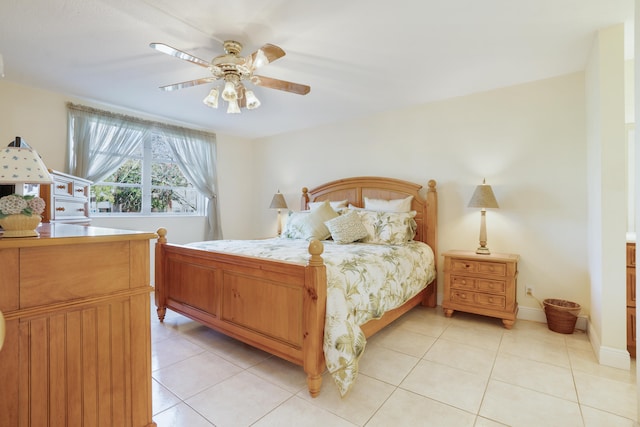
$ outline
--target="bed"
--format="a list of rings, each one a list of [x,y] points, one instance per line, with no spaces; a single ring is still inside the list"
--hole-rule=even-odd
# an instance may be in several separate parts
[[[320,393],[324,369],[333,367],[333,359],[325,355],[329,330],[325,333],[325,325],[332,313],[327,314],[327,288],[331,296],[333,287],[327,285],[337,276],[328,256],[340,245],[333,241],[313,240],[295,243],[303,248],[304,260],[288,258],[277,259],[261,256],[272,249],[255,250],[253,255],[232,253],[208,247],[204,241],[186,245],[169,244],[167,240],[167,230],[159,228],[155,254],[155,301],[160,322],[164,319],[166,309],[170,309],[224,334],[301,366],[306,374],[309,393],[314,398]],[[407,301],[358,325],[357,330],[364,337],[371,336],[419,304],[435,308],[437,298],[435,274],[437,247],[437,194],[435,181],[430,180],[425,191],[421,185],[396,179],[377,177],[356,177],[332,181],[312,189],[302,188],[301,212],[317,204],[325,205],[339,201],[346,204],[354,211],[365,206],[365,202],[409,200],[415,235],[413,241],[426,243],[434,255],[425,270],[431,270],[417,293],[411,295]],[[338,373],[329,369],[343,396],[347,393],[357,374],[357,354],[349,367]],[[271,244],[265,240],[244,242],[245,247]],[[225,240],[210,243],[227,245]],[[343,344],[333,342],[336,349]],[[358,352],[364,349],[363,342]]]

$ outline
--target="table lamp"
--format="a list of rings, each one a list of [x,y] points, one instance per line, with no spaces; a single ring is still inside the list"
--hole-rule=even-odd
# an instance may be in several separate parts
[[[281,209],[287,209],[288,207],[285,200],[283,195],[278,191],[273,197],[270,206],[271,209],[277,209],[278,217],[278,224],[277,235],[280,236],[282,231],[280,214]]]
[[[483,179],[483,183],[477,186],[467,207],[481,208],[481,225],[479,239],[479,246],[476,251],[477,254],[489,255],[490,251],[486,244],[487,244],[486,221],[486,208],[497,208],[499,207],[493,192],[491,186],[486,184],[486,180]]]

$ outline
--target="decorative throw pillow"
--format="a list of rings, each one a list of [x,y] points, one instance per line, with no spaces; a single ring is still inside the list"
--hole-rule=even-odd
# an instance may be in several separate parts
[[[361,219],[363,224],[367,230],[367,237],[363,238],[361,242],[368,243],[398,245],[405,244],[413,239],[417,229],[417,225],[414,219],[416,215],[416,211],[403,213],[361,210],[357,212]]]
[[[408,196],[407,198],[401,199],[386,200],[382,199],[372,199],[365,197],[364,200],[364,208],[368,210],[380,211],[393,212],[410,212],[413,196]]]
[[[310,211],[306,218],[301,226],[302,233],[305,239],[310,240],[315,239],[324,240],[330,237],[331,235],[328,228],[326,227],[325,222],[330,220],[339,216],[339,214],[331,207],[329,202],[325,201]]]
[[[332,238],[336,243],[342,244],[351,243],[364,238],[368,236],[368,232],[357,212],[352,211],[325,222],[325,224],[329,230]]]

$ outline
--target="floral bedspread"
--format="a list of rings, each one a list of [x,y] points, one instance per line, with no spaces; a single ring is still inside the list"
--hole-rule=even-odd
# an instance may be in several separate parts
[[[404,245],[392,246],[359,243],[349,244],[337,244],[331,241],[323,241],[324,249],[322,256],[325,262],[327,277],[327,295],[325,329],[323,348],[327,367],[337,385],[342,396],[346,395],[357,376],[359,359],[366,345],[366,339],[359,326],[372,319],[380,318],[384,312],[399,306],[422,290],[435,277],[434,254],[430,247],[424,243],[413,241]],[[307,240],[274,238],[262,240],[223,240],[192,243],[186,246],[202,249],[274,259],[306,264],[309,257]]]

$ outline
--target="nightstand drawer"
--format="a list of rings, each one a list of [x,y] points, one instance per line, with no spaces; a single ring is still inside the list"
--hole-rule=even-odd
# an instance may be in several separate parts
[[[474,294],[475,301],[478,305],[490,307],[490,308],[505,309],[506,305],[506,300],[504,296],[500,296],[489,294]]]
[[[506,282],[502,281],[482,279],[477,279],[477,290],[482,291],[480,292],[485,292],[504,295],[506,292]]]
[[[463,272],[484,274],[505,277],[507,270],[506,264],[493,262],[480,262],[467,260],[453,259],[451,262],[451,272]]]
[[[477,286],[476,285],[476,281],[475,279],[462,276],[451,276],[451,288],[457,289],[468,290],[476,290]]]
[[[453,290],[450,293],[450,300],[452,303],[471,304],[475,304],[474,296],[474,292],[469,292]]]

